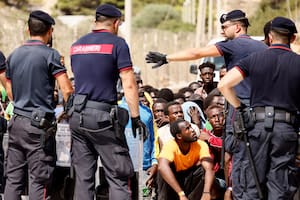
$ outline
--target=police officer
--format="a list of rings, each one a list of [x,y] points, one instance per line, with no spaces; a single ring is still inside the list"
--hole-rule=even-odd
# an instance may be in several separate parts
[[[73,91],[71,84],[68,79],[65,68],[60,62],[60,56],[57,51],[47,46],[52,37],[53,27],[55,23],[54,19],[46,13],[37,9],[29,14],[28,24],[30,39],[17,49],[8,57],[7,62],[6,77],[8,80],[6,84],[7,91],[14,100],[14,115],[10,121],[9,128],[9,140],[7,158],[7,178],[4,195],[5,200],[15,200],[21,198],[22,189],[24,189],[24,179],[28,169],[24,166],[28,165],[30,183],[29,188],[29,199],[43,199],[48,198],[49,194],[48,188],[51,182],[52,174],[55,164],[56,153],[55,144],[55,120],[54,109],[55,107],[53,99],[55,80],[57,81],[62,91],[65,101]]]
[[[255,52],[262,51],[268,47],[260,41],[255,40],[250,37],[247,33],[247,29],[250,24],[244,12],[240,10],[234,10],[226,14],[223,14],[220,18],[222,32],[220,33],[224,36],[226,40],[218,42],[215,44],[211,45],[201,48],[194,48],[185,50],[174,54],[166,55],[156,52],[149,52],[145,59],[149,63],[155,63],[154,68],[160,66],[169,62],[178,61],[183,61],[199,59],[199,58],[211,56],[214,57],[220,56],[224,56],[227,71],[231,69],[239,60]],[[244,103],[249,104],[250,94],[250,86],[248,78],[246,78],[234,88],[237,95]],[[228,119],[226,120],[227,132],[233,132],[232,127],[230,123],[227,122],[231,121],[233,109],[229,109]]]
[[[126,110],[116,106],[117,102],[117,92],[116,88],[118,77],[120,76],[125,95],[129,108],[132,121],[132,127],[135,134],[138,127],[144,127],[143,123],[140,121],[138,105],[138,92],[136,82],[132,68],[132,64],[129,49],[124,39],[117,36],[118,28],[121,23],[121,13],[115,6],[108,4],[101,4],[96,10],[95,28],[92,32],[82,37],[71,46],[71,64],[75,80],[75,95],[73,103],[74,111],[70,119],[70,125],[72,136],[72,145],[71,156],[76,175],[75,192],[76,199],[85,199],[90,200],[94,199],[95,181],[95,174],[97,167],[97,160],[99,155],[105,172],[106,178],[109,184],[109,199],[127,200],[131,198],[128,182],[134,171],[132,162],[130,158],[125,136],[123,131],[128,120],[128,114]]]
[[[290,45],[295,39],[297,31],[294,22],[287,18],[281,17],[275,17],[271,22],[271,29],[269,36],[270,48],[262,52],[253,54],[237,63],[235,68],[231,69],[219,83],[218,87],[228,101],[242,113],[244,121],[254,121],[254,129],[249,122],[245,124],[248,129],[248,138],[255,166],[257,170],[258,181],[264,194],[264,199],[292,199],[294,193],[298,186],[295,182],[295,160],[297,144],[297,131],[295,123],[295,115],[300,109],[300,67],[300,56],[290,50]],[[249,173],[250,169],[249,157],[245,155],[239,166],[241,172],[235,176],[243,177],[243,179],[233,177],[233,192],[235,199],[258,199],[258,191],[255,185],[254,177]],[[249,120],[249,115],[244,114],[244,106],[234,93],[233,88],[246,77],[249,78],[251,86],[251,96],[250,105],[254,112],[252,116],[253,120]]]
[[[224,58],[227,71],[231,69],[239,60],[248,56],[254,52],[264,51],[267,47],[263,42],[252,39],[247,33],[247,29],[250,24],[244,12],[240,10],[234,10],[226,14],[221,15],[220,19],[222,32],[220,33],[225,37],[226,41],[217,42],[216,44],[207,46],[202,48],[194,48],[185,50],[174,54],[166,55],[156,52],[149,52],[146,58],[147,62],[156,63],[153,67],[158,67],[169,62],[176,61],[182,61],[199,59],[199,58],[211,56],[215,57],[219,56],[223,56]],[[233,155],[234,152],[232,174],[235,174],[235,170],[239,170],[238,166],[240,161],[241,155],[244,150],[243,148],[237,147],[238,143],[232,133],[234,132],[233,127],[233,119],[235,116],[235,111],[233,107],[229,105],[226,121],[226,133],[227,135],[224,142],[226,151]],[[249,78],[246,78],[235,86],[234,90],[241,101],[247,105],[249,105],[250,93],[250,89]]]

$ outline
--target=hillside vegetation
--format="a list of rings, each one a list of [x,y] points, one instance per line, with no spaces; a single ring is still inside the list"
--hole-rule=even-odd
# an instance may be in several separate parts
[[[132,38],[134,38],[130,48],[134,65],[141,67],[144,82],[159,88],[166,87],[178,88],[196,79],[195,75],[189,74],[189,65],[198,63],[198,61],[173,63],[162,68],[154,70],[146,64],[144,59],[147,52],[151,50],[160,51],[166,53],[171,53],[183,49],[195,46],[195,30],[189,25],[179,24],[180,18],[178,15],[179,11],[177,5],[170,4],[167,6],[154,6],[158,4],[150,4],[139,8],[133,19],[135,25],[132,30]],[[1,0],[0,1],[0,22],[1,26],[0,33],[0,49],[7,56],[17,47],[23,43],[28,37],[26,25],[29,11],[36,8],[41,9],[46,7],[40,7],[46,5],[43,0],[28,1],[27,7],[8,6]],[[61,22],[59,15],[64,12],[58,9],[56,4],[52,10],[56,20],[56,24],[54,30],[54,41],[53,45],[65,58],[68,69],[70,65],[69,52],[70,47],[75,40],[92,29],[94,20],[94,15],[81,17],[81,21],[77,23],[75,19],[70,18],[71,23],[67,25]],[[294,0],[290,0],[290,6],[288,11],[287,1],[276,0],[263,0],[259,8],[250,19],[251,25],[249,31],[251,35],[262,35],[262,28],[265,22],[275,16],[280,15],[287,16],[291,15],[292,19],[299,20],[297,9],[300,8],[300,1]],[[231,3],[228,10],[241,8],[238,3],[235,4]],[[153,17],[151,9],[155,10],[162,9]],[[293,49],[300,53],[298,46],[293,46]],[[166,19],[165,14],[171,14],[169,16],[170,22]],[[156,17],[165,19],[161,23]],[[67,72],[72,76],[70,68]],[[176,29],[171,32],[165,30]],[[93,13],[95,8],[89,10]],[[300,27],[298,23],[298,29],[300,32]],[[271,2],[275,5],[270,6]],[[180,1],[170,1],[174,2],[181,2]],[[242,0],[238,2],[246,2]]]

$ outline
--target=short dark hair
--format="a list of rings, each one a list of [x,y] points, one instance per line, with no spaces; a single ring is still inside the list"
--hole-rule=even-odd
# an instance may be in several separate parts
[[[158,98],[153,104],[153,105],[157,103],[163,103],[167,104],[168,103],[165,99],[161,98]]]
[[[96,15],[96,21],[99,22],[103,23],[104,22],[109,21],[113,22],[118,19],[120,19],[115,17],[110,17],[102,15]]]
[[[219,109],[224,110],[223,107],[217,104],[212,104],[210,105],[206,108],[205,113],[207,116],[208,111],[216,108]]]
[[[168,88],[163,88],[160,90],[159,91],[157,95],[157,97],[162,98],[163,98],[169,102],[174,100],[174,94],[172,90]]]
[[[143,85],[144,90],[149,93],[152,91],[153,87],[150,85]]]
[[[29,31],[31,36],[42,36],[46,34],[51,28],[52,26],[51,24],[47,24],[40,20],[33,18],[29,18],[28,23]]]
[[[194,82],[189,83],[188,87],[191,88],[193,84],[194,85],[198,85],[199,87],[203,86],[197,81],[192,81]]]
[[[206,67],[213,69],[214,72],[215,70],[215,66],[216,68],[215,64],[214,64],[210,62],[204,62],[206,63],[201,63],[203,64],[199,65],[199,69],[200,71],[204,68],[208,68]]]
[[[169,113],[169,111],[168,110],[170,106],[176,105],[180,105],[181,107],[181,104],[180,103],[175,101],[170,101],[172,102],[168,102],[165,107],[164,112],[165,115],[168,115]]]
[[[183,93],[175,93],[174,96],[174,100],[182,98],[185,102],[185,97]]]
[[[186,121],[183,119],[179,119],[175,121],[170,124],[170,131],[173,137],[176,139],[176,135],[180,133],[181,133],[181,128],[179,126],[180,122],[181,123]]]
[[[217,89],[219,88],[216,88],[210,92],[204,100],[203,103],[203,109],[204,111],[211,105],[213,100],[215,96],[222,96],[221,92]]]
[[[222,69],[226,69],[227,71],[227,68],[225,64],[224,64],[219,68]]]
[[[246,19],[237,20],[237,22],[240,22],[240,25],[243,27],[248,28],[250,25],[249,21],[246,17]]]
[[[185,92],[189,92],[194,93],[194,90],[189,87],[182,87],[184,88],[180,88],[178,91],[179,94],[184,94]]]
[[[152,109],[151,108],[152,112],[155,105],[160,103],[163,104],[167,104],[168,103],[165,99],[161,98],[158,98],[157,100],[153,102]],[[165,107],[165,106],[164,105],[164,107]]]
[[[263,29],[265,38],[268,38],[268,33],[269,35],[271,28],[271,23],[272,25],[271,21],[272,23],[271,19],[270,21],[266,22],[266,24],[265,24]]]

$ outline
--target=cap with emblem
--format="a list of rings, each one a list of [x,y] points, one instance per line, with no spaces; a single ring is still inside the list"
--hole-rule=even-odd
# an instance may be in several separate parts
[[[275,17],[271,22],[271,30],[273,30],[278,31],[283,33],[292,34],[297,33],[297,31],[295,23],[291,20],[287,18],[278,16],[280,17]]]
[[[247,26],[250,25],[248,21],[248,18],[247,18],[245,13],[243,11],[239,10],[234,10],[226,14],[222,14],[220,18],[220,21],[222,24],[227,21],[240,21],[245,20]]]
[[[119,18],[123,15],[122,14],[119,9],[114,6],[110,4],[103,4],[98,7],[97,6],[96,13],[96,19],[98,15],[102,15],[108,17],[117,18]]]
[[[32,11],[29,16],[29,20],[31,18],[37,19],[44,22],[46,24],[51,25],[55,25],[55,20],[47,13],[43,11],[39,10],[34,10],[36,11]]]

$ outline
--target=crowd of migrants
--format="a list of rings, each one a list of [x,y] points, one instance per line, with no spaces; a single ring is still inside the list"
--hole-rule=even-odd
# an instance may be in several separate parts
[[[52,46],[52,33],[55,22],[51,16],[40,10],[31,12],[28,20],[30,39],[6,58],[0,53],[0,78],[3,85],[1,92],[0,142],[3,142],[4,134],[8,132],[8,147],[0,150],[0,184],[5,200],[18,200],[23,195],[29,195],[29,199],[108,199],[114,200],[125,199],[191,200],[270,199],[299,199],[299,194],[295,195],[299,185],[299,160],[296,159],[298,140],[295,111],[299,111],[299,95],[294,93],[300,91],[300,72],[292,68],[300,65],[300,57],[291,51],[289,44],[295,40],[296,26],[289,18],[277,17],[266,23],[264,30],[265,41],[252,40],[247,33],[247,28],[250,24],[243,11],[235,10],[221,16],[222,34],[226,40],[204,48],[194,49],[168,55],[157,52],[149,52],[146,57],[146,62],[155,64],[153,68],[159,67],[170,62],[196,59],[207,56],[224,56],[225,62],[219,73],[219,83],[214,81],[216,66],[209,62],[199,64],[200,78],[173,92],[170,88],[157,88],[143,83],[141,70],[132,64],[128,47],[124,39],[117,36],[122,14],[117,8],[109,4],[103,4],[96,8],[95,27],[92,32],[78,39],[71,47],[71,65],[74,77],[68,78],[63,58]],[[278,66],[274,76],[266,76],[265,71],[259,78],[268,80],[269,84],[262,90],[263,80],[250,79],[253,74],[257,75],[261,70],[251,70],[260,64],[266,67]],[[55,134],[57,127],[69,131],[69,141],[57,145],[64,148],[67,152],[57,152]],[[278,92],[272,90],[272,84],[281,84],[285,100],[279,98]],[[288,73],[292,74],[280,76],[282,63],[285,62]],[[57,164],[64,155],[69,164],[62,167]],[[273,97],[264,99],[262,91]],[[277,76],[281,77],[283,82],[278,83]],[[289,86],[287,82],[292,82],[295,86]],[[255,111],[248,111],[249,105]],[[99,178],[94,174],[99,170]],[[99,71],[99,62],[103,67]],[[99,180],[96,186],[95,179]]]

